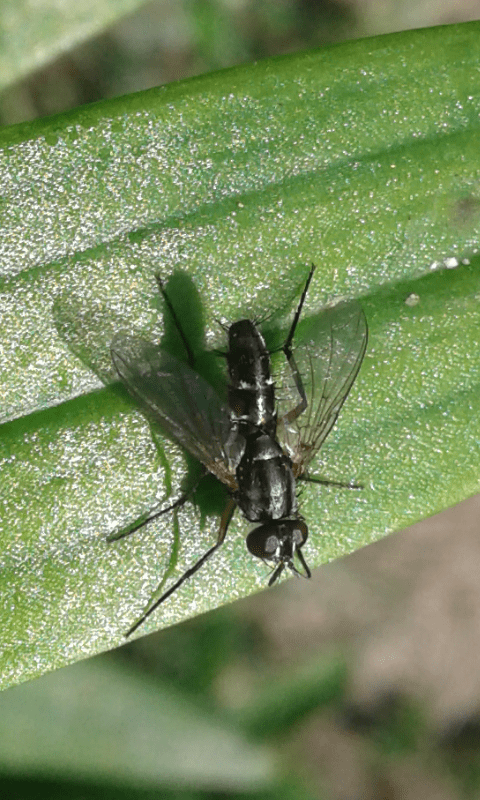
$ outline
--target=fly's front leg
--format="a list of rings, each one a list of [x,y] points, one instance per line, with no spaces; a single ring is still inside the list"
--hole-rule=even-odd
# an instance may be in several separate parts
[[[292,373],[296,388],[300,397],[300,401],[295,407],[285,414],[280,422],[284,425],[290,424],[307,409],[308,403],[302,379],[292,351],[292,343],[297,325],[299,321],[307,292],[315,270],[315,266],[313,263],[308,277],[288,335],[282,347],[284,353]]]

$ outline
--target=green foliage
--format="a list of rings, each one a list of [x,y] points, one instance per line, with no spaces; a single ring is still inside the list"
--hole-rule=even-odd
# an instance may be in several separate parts
[[[81,3],[72,3],[67,0],[45,0],[39,3],[32,3],[27,0],[0,0],[0,91],[25,76],[30,72],[41,67],[89,37],[97,35],[114,22],[143,4],[143,0],[85,0]]]
[[[122,794],[125,788],[154,791],[179,789],[201,793],[210,790],[251,793],[270,785],[274,774],[274,762],[267,750],[251,743],[239,730],[217,716],[203,712],[169,686],[165,686],[123,669],[112,659],[104,658],[87,661],[2,695],[0,763],[14,775],[52,776],[66,788],[83,778],[85,789],[103,785]]]

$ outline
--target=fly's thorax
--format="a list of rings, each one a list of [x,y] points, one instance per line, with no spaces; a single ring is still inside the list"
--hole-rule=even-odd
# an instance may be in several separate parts
[[[242,512],[249,521],[257,521],[278,520],[296,513],[297,505],[295,479],[290,458],[285,454],[279,444],[271,437],[258,431],[256,436],[249,437],[246,441],[245,450],[236,471],[236,478],[238,485],[236,500]]]

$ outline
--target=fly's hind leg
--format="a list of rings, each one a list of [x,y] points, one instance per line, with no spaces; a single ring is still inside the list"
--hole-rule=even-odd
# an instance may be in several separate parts
[[[299,321],[304,303],[313,274],[315,270],[315,266],[313,263],[307,280],[288,335],[282,347],[284,353],[292,373],[296,388],[300,397],[300,402],[292,409],[284,415],[281,421],[282,425],[287,425],[291,423],[307,409],[308,403],[301,375],[295,360],[292,349],[292,343],[297,325]]]

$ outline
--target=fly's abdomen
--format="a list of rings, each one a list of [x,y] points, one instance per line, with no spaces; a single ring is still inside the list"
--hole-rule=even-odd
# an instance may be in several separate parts
[[[229,347],[227,356],[230,381],[229,392],[229,404],[233,419],[237,423],[239,432],[248,437],[260,429],[271,436],[275,436],[276,430],[275,396],[274,385],[270,369],[270,354],[265,344],[263,337],[253,322],[249,320],[242,320],[229,327]]]
[[[297,508],[294,478],[290,458],[286,456],[277,442],[268,435],[262,434],[247,440],[245,452],[236,471],[238,486],[237,502],[241,510],[247,519],[252,522],[282,519],[290,516],[296,512]]]

